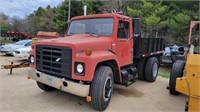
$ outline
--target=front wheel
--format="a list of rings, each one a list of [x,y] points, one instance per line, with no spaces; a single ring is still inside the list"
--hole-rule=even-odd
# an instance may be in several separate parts
[[[95,75],[91,85],[91,90],[90,94],[92,99],[91,102],[91,106],[95,109],[101,111],[105,110],[109,104],[113,90],[113,73],[111,68],[107,66],[102,66],[98,67],[95,73]]]
[[[177,91],[176,90],[176,80],[178,77],[182,77],[183,76],[183,72],[185,63],[184,61],[177,60],[179,61],[177,61],[173,64],[170,76],[169,83],[169,90],[170,94],[177,95],[180,93]]]
[[[45,91],[53,91],[54,89],[54,88],[44,84],[37,81],[36,81],[39,88]]]

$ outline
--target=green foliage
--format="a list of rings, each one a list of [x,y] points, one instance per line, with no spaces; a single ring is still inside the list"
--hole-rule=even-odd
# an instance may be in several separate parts
[[[147,29],[152,29],[157,26],[160,21],[160,17],[158,17],[154,14],[153,14],[148,17],[146,17],[145,22],[147,26]]]
[[[8,21],[4,19],[0,19],[0,27],[10,27],[10,25]]]
[[[143,14],[143,12],[141,10],[133,9],[129,7],[127,8],[128,12],[128,15],[132,16],[130,15],[135,16],[142,16]]]
[[[8,16],[3,13],[0,13],[0,27],[3,28],[4,26],[4,29],[7,28],[11,27],[11,24],[9,23]]]
[[[168,9],[166,5],[162,6],[161,3],[156,3],[143,1],[142,3],[144,3],[137,9],[133,9],[129,7],[127,9],[129,17],[130,16],[140,16],[142,21],[142,29],[144,29],[143,31],[147,37],[151,37],[156,34],[155,33],[154,31],[156,31],[166,26],[167,24],[167,20],[166,22],[165,18],[162,18],[163,13],[167,12]]]
[[[41,24],[41,20],[42,16],[45,11],[46,10],[41,7],[39,7],[37,11],[35,11],[27,17],[28,27],[29,32],[32,34],[36,34],[38,31],[42,30]]]
[[[171,72],[170,68],[171,66],[168,67],[168,66],[164,67],[160,67],[158,72],[158,76],[160,76],[164,78],[168,78],[167,79],[170,77],[170,70]]]
[[[175,37],[179,37],[177,36],[183,37],[185,35],[185,31],[186,31],[188,30],[189,32],[189,22],[191,19],[188,15],[181,13],[179,13],[173,16],[172,17],[169,22],[169,25],[168,26],[170,30]]]
[[[71,5],[70,16],[71,18],[75,16],[78,16],[83,15],[83,9],[84,5],[87,5],[87,14],[100,13],[100,10],[98,8],[101,4],[101,2],[99,1],[92,0],[94,1],[87,0],[83,0],[85,1],[71,1]],[[56,8],[55,13],[55,27],[56,31],[60,32],[61,33],[65,32],[67,23],[68,23],[68,7],[69,1],[67,0],[65,0],[61,5]]]
[[[65,32],[67,23],[68,23],[68,7],[69,1],[67,0],[65,0],[61,5],[56,8],[55,13],[55,28],[57,31],[62,33]],[[83,9],[84,3],[81,1],[71,1],[70,17],[71,18],[75,16],[83,15]],[[92,12],[91,6],[88,6],[88,12]],[[90,2],[85,1],[85,4],[89,4],[88,5],[92,3]]]
[[[185,37],[188,35],[189,27],[189,21],[196,19],[199,19],[199,2],[197,1],[160,1],[154,2],[156,1],[151,2],[143,0],[139,2],[135,2],[128,4],[127,12],[129,16],[140,16],[142,21],[142,31],[145,35],[146,37],[150,37],[155,36],[155,35],[157,31],[160,36],[164,36],[167,35],[176,39],[180,40],[184,40],[184,36]]]
[[[40,22],[39,25],[41,29],[41,30],[46,31],[54,31],[55,30],[54,27],[54,14],[55,10],[54,12],[55,9],[50,7],[51,6],[47,6],[46,10],[44,10],[43,14],[42,12],[40,19],[39,17]]]
[[[112,0],[108,1],[96,0],[71,0],[71,9],[70,18],[76,16],[83,15],[83,6],[87,4],[87,14],[109,13],[114,9],[116,9],[119,11],[123,11],[125,15],[134,16],[140,16],[142,25],[142,33],[144,37],[155,37],[158,31],[158,37],[165,37],[167,41],[168,37],[171,39],[175,39],[177,41],[182,40],[186,40],[188,35],[189,27],[189,20],[199,20],[199,1],[156,1],[140,0],[136,1],[120,0]],[[59,6],[55,7],[48,6],[45,8],[40,7],[26,18],[18,22],[23,23],[23,28],[20,29],[32,34],[36,34],[39,30],[48,31],[56,31],[61,33],[61,34],[65,33],[67,27],[68,19],[68,8],[69,2],[68,0],[64,0]],[[19,28],[19,24],[14,25],[9,22],[14,18],[9,18],[7,15],[0,13],[0,27],[6,26],[6,27],[10,26]]]

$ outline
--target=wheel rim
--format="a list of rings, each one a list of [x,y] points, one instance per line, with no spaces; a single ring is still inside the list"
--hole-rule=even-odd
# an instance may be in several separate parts
[[[112,81],[110,76],[109,75],[106,79],[106,80],[104,84],[103,95],[104,101],[108,101],[111,96],[112,86]]]
[[[153,77],[156,77],[157,76],[158,68],[158,64],[156,63],[154,63],[153,68]]]

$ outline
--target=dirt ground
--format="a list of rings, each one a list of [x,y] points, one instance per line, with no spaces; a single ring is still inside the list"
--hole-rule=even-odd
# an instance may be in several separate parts
[[[91,108],[89,103],[86,102],[84,98],[73,95],[57,90],[50,92],[45,92],[39,89],[36,84],[35,80],[26,80],[27,72],[27,68],[21,68],[19,69],[14,69],[14,74],[8,76],[9,70],[0,69],[0,112],[58,112],[71,111],[69,112],[76,111],[86,111],[84,112],[92,111],[96,111]],[[173,96],[169,94],[168,90],[165,88],[168,83],[168,79],[163,78],[159,76],[156,81],[157,82],[151,83],[137,80],[136,82],[127,88],[122,86],[115,85],[113,95],[110,103],[106,111],[108,112],[113,111],[134,112],[132,111],[139,112],[159,112],[163,111],[170,112],[172,111],[177,112],[183,112],[185,104],[185,96],[181,95],[177,96]],[[4,59],[14,61],[18,63],[22,61],[11,56],[7,56],[0,54],[0,65],[7,64],[10,63]]]

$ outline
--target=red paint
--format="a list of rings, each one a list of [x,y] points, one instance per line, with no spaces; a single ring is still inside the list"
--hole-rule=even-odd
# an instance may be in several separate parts
[[[130,18],[129,17],[117,14],[98,14],[96,15],[80,16],[72,18],[72,22],[74,20],[88,18],[113,18],[114,22],[113,31],[111,36],[98,36],[100,37],[93,36],[89,34],[77,34],[70,36],[65,35],[65,37],[52,39],[42,40],[36,42],[36,45],[44,44],[47,45],[56,46],[60,46],[71,47],[72,49],[72,79],[74,79],[86,81],[92,81],[97,64],[100,62],[108,60],[114,60],[117,62],[119,70],[120,70],[120,67],[133,63],[132,60],[133,37],[132,22]],[[117,38],[117,36],[118,24],[119,20],[124,20],[130,23],[129,30],[129,38],[125,39],[121,39]],[[74,62],[84,62],[85,64],[85,76],[81,76],[74,74]],[[91,49],[93,53],[89,56],[87,56],[84,51],[87,49]],[[35,51],[33,50],[32,49],[31,54],[35,56]],[[36,63],[35,65],[30,65],[30,67],[35,68]],[[107,49],[112,50],[112,52],[107,51]]]

